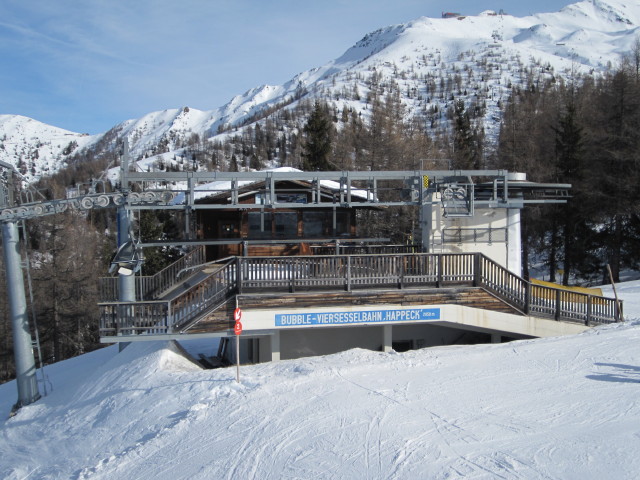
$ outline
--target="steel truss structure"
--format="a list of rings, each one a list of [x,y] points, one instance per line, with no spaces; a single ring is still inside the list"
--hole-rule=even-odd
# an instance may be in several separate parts
[[[569,196],[570,184],[545,184],[516,180],[510,172],[503,170],[475,170],[443,171],[417,170],[412,171],[280,172],[276,171],[256,172],[127,172],[118,190],[110,193],[89,193],[66,199],[44,200],[33,200],[34,195],[27,196],[28,201],[12,205],[7,202],[0,206],[0,222],[15,221],[60,213],[69,209],[82,210],[123,207],[129,210],[164,209],[193,211],[199,209],[233,209],[326,208],[328,204],[321,191],[327,188],[335,192],[331,202],[337,207],[368,207],[418,206],[430,203],[442,203],[446,214],[471,216],[475,207],[490,208],[523,208],[526,204],[565,203]],[[277,187],[280,181],[294,182],[299,186],[295,192],[310,192],[312,201],[303,203],[279,202],[281,195],[291,192]],[[245,203],[243,190],[254,184],[260,193],[260,203]],[[227,203],[213,203],[197,202],[198,198],[227,194]]]

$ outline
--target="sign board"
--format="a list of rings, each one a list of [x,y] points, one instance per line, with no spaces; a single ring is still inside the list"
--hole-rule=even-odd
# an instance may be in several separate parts
[[[287,314],[275,314],[275,326],[280,327],[289,327],[312,326],[358,324],[387,323],[394,322],[419,322],[440,320],[440,308],[407,308],[405,309],[377,310],[347,311],[321,312],[315,312]]]
[[[234,331],[235,335],[240,335],[242,332],[242,323],[239,321],[237,321],[234,326]]]
[[[234,310],[234,318],[235,322],[240,322],[242,316],[242,312],[240,308],[239,307]]]

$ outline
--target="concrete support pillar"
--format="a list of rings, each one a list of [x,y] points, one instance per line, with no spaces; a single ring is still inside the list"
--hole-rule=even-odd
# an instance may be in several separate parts
[[[135,275],[128,272],[119,271],[118,280],[118,301],[136,301],[135,284]],[[131,240],[129,230],[130,232],[130,223],[129,212],[123,207],[118,208],[118,248]]]
[[[14,222],[2,223],[3,248],[7,282],[7,290],[12,328],[18,396],[17,408],[33,403],[40,398],[37,384],[35,358],[34,359],[32,339],[29,327],[24,281],[19,248],[19,234],[17,226]]]
[[[494,343],[502,343],[502,338],[500,334],[491,334],[491,342]]]
[[[250,340],[251,356],[251,362],[255,363],[259,363],[260,361],[260,343],[258,338],[254,338]]]
[[[275,362],[280,361],[281,357],[280,331],[276,330],[270,337],[271,349],[271,361]]]
[[[392,325],[384,325],[383,328],[383,351],[386,353],[392,351],[392,343],[393,333],[392,329],[393,329]]]
[[[118,300],[124,302],[132,302],[136,301],[135,281],[135,275],[132,271],[124,272],[123,269],[119,269],[118,276]],[[119,207],[117,212],[118,226],[118,247],[130,241],[130,219],[128,210],[123,207]],[[122,318],[128,316],[128,307],[122,306],[119,314]],[[119,342],[119,351],[122,351],[129,343]]]
[[[522,276],[522,254],[521,231],[521,209],[508,209],[507,212],[508,245],[507,250],[507,269],[518,276]]]
[[[508,249],[507,247],[507,269],[519,276],[522,276],[522,255],[521,232],[521,208],[507,209]],[[505,180],[505,194],[507,194],[507,187],[509,182],[519,182],[526,181],[526,174],[518,172],[511,172]]]

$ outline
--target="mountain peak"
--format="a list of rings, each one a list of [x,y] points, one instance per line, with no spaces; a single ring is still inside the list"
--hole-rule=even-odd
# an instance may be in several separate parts
[[[561,13],[579,15],[593,19],[600,20],[605,19],[613,23],[621,23],[628,26],[640,24],[640,19],[637,5],[632,6],[627,0],[584,0],[580,2],[568,5],[561,10]]]
[[[483,112],[482,126],[489,140],[497,140],[502,112],[499,105],[509,97],[511,86],[522,83],[527,75],[547,76],[566,75],[573,71],[590,72],[607,69],[611,61],[630,51],[640,28],[640,4],[626,0],[585,0],[569,5],[557,12],[518,17],[486,10],[477,14],[436,18],[422,17],[403,24],[386,26],[367,34],[335,60],[301,73],[282,85],[260,85],[234,97],[225,105],[210,111],[186,107],[166,110],[123,122],[106,134],[88,137],[17,116],[9,115],[0,116],[0,159],[24,167],[35,176],[51,173],[64,164],[67,153],[98,145],[102,148],[114,148],[116,139],[125,135],[129,138],[132,154],[138,158],[176,150],[198,139],[226,140],[232,136],[227,132],[236,131],[270,116],[277,116],[282,109],[296,109],[300,102],[320,98],[334,104],[336,109],[347,109],[366,121],[371,112],[368,95],[384,95],[392,85],[400,94],[407,118],[420,118],[422,123],[431,123],[431,129],[446,130],[448,119],[441,114],[429,120],[430,112],[446,112],[453,98],[478,106]],[[300,124],[280,126],[281,135],[299,134]]]

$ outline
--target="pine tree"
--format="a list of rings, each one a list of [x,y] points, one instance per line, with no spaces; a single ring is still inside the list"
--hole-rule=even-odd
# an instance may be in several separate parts
[[[574,100],[570,99],[565,111],[559,119],[559,126],[555,129],[559,180],[563,183],[572,183],[572,197],[562,212],[563,230],[564,268],[562,283],[568,286],[572,272],[583,276],[593,273],[597,268],[597,261],[593,254],[592,240],[594,236],[588,223],[592,217],[588,204],[589,198],[589,189],[585,180],[586,173],[585,152],[583,138],[583,129],[578,123],[578,116]]]
[[[308,171],[325,171],[334,170],[330,160],[333,136],[333,126],[327,105],[316,101],[312,112],[303,130],[305,135],[302,157],[303,157],[303,170]]]
[[[229,166],[229,171],[232,172],[239,172],[239,167],[236,155],[234,153],[231,157],[230,163]]]
[[[145,210],[140,210],[138,226],[140,234],[140,240],[142,243],[175,238],[178,234],[179,230],[169,213],[165,211]],[[169,247],[152,247],[145,249],[142,270],[142,275],[153,275],[177,260],[179,257],[179,253],[175,248]]]
[[[72,212],[40,218],[30,222],[32,244],[36,247],[37,254],[31,256],[35,259],[32,274],[37,318],[40,329],[40,337],[45,358],[55,361],[62,360],[96,348],[97,344],[98,298],[96,276],[101,270],[100,259],[96,252],[102,252],[103,237],[88,224],[84,215]]]
[[[480,132],[476,129],[472,128],[469,112],[465,107],[464,101],[459,99],[455,102],[453,113],[453,142],[454,146],[453,157],[453,167],[457,169],[479,169],[482,156],[481,145],[482,145]]]
[[[636,71],[635,63],[626,61],[601,83],[595,101],[598,115],[594,119],[595,125],[591,132],[593,162],[594,167],[599,165],[596,188],[599,194],[601,221],[600,241],[604,248],[605,262],[610,264],[615,281],[619,280],[620,271],[626,266],[637,266],[640,255],[637,245],[640,240],[640,233],[637,229],[640,194],[638,187],[640,180],[640,84]]]

